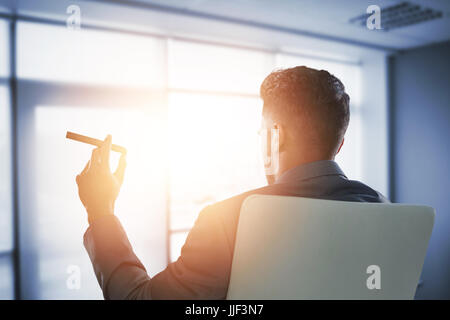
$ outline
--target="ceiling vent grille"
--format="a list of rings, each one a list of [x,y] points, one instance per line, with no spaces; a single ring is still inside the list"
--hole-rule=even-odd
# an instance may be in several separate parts
[[[428,21],[441,18],[444,16],[442,11],[429,8],[409,2],[401,2],[401,3],[380,9],[381,30],[386,31],[417,24]],[[372,14],[363,14],[349,20],[350,23],[365,27],[368,18]]]

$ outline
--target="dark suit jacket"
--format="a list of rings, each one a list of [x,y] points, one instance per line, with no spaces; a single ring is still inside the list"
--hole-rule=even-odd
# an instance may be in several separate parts
[[[287,171],[272,185],[247,192],[209,206],[202,210],[188,236],[177,261],[169,264],[167,268],[152,278],[147,275],[145,268],[134,253],[126,234],[118,219],[114,215],[100,217],[94,220],[86,232],[84,238],[84,244],[92,262],[96,276],[106,299],[225,299],[227,294],[237,227],[241,205],[244,199],[251,194],[265,194],[363,202],[388,202],[382,195],[360,182],[347,179],[334,161],[319,161],[299,166]]]

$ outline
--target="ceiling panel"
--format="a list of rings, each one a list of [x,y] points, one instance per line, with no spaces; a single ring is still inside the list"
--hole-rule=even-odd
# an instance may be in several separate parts
[[[131,0],[145,3],[171,7],[196,12],[265,24],[273,26],[315,33],[328,36],[400,49],[408,48],[446,40],[450,40],[450,0],[414,0],[409,2],[444,11],[444,18],[390,31],[370,30],[348,23],[349,19],[365,13],[366,9],[369,5],[374,4],[374,0],[280,0],[276,1],[270,0]],[[377,0],[376,4],[382,8],[403,2],[402,0]]]

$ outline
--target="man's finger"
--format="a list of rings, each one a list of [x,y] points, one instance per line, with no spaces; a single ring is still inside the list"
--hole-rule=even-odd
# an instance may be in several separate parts
[[[103,166],[105,166],[105,169],[110,170],[109,163],[111,146],[112,144],[112,136],[110,135],[108,135],[104,141],[102,145],[99,149],[100,149],[101,163],[102,161]]]
[[[124,175],[126,166],[126,155],[124,154],[122,154],[120,158],[118,166],[115,172],[114,173],[115,176],[118,180],[120,184],[122,184],[124,179]]]
[[[91,161],[89,160],[86,164],[84,168],[80,174],[81,175],[86,173],[90,166]]]
[[[90,164],[89,168],[97,168],[99,167],[101,163],[100,150],[99,148],[95,148],[92,152],[91,161],[90,159]]]

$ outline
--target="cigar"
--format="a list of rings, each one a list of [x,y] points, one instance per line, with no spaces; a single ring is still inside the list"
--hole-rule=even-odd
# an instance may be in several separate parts
[[[102,146],[104,141],[79,134],[68,131],[67,130],[66,137],[66,138],[81,142],[99,147]],[[127,149],[119,145],[113,144],[112,143],[111,150],[114,151],[125,154],[127,153]]]

